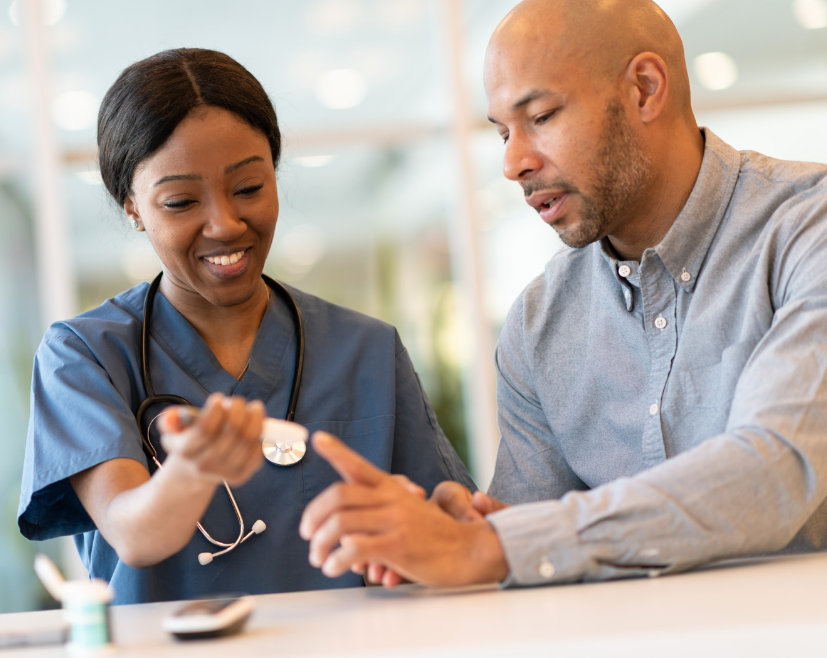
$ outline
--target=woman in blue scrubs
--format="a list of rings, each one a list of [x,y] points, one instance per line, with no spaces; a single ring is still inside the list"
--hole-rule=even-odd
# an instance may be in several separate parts
[[[149,435],[164,467],[158,470],[144,452],[135,414],[148,395],[142,376],[141,347],[147,284],[135,286],[88,313],[50,326],[35,356],[28,437],[18,521],[21,532],[32,540],[72,534],[90,575],[112,582],[118,604],[167,600],[231,591],[263,593],[362,585],[362,577],[354,572],[331,581],[307,563],[307,544],[297,533],[303,507],[338,477],[311,449],[295,465],[283,466],[263,461],[259,437],[264,416],[285,418],[297,357],[297,326],[287,301],[263,281],[262,272],[275,230],[279,210],[275,173],[282,145],[274,108],[258,81],[232,58],[212,50],[182,49],[162,52],[127,68],[104,97],[99,116],[98,139],[101,177],[134,231],[146,232],[164,267],[148,328],[148,362],[154,393],[180,396],[203,410],[193,426],[162,449],[154,422]],[[307,350],[294,419],[312,431],[321,429],[338,436],[381,468],[403,475],[430,492],[439,481],[452,479],[473,487],[467,472],[442,432],[394,327],[289,287],[303,319]],[[215,539],[231,543],[239,533],[239,522],[220,480],[229,482],[247,530],[260,518],[268,529],[202,567],[197,555],[218,550],[195,530],[198,520]],[[166,406],[152,405],[147,418],[156,417]]]

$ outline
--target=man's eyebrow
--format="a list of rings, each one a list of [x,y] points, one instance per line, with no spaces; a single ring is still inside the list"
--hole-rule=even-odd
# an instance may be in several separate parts
[[[514,111],[518,110],[535,100],[553,94],[549,90],[533,89],[528,92],[511,106],[511,110]],[[490,116],[487,116],[488,120],[493,123],[498,123],[498,121]]]
[[[512,105],[512,110],[518,110],[535,100],[551,94],[551,91],[535,89],[530,91],[519,100]]]
[[[227,174],[231,173],[248,164],[257,161],[264,162],[264,158],[258,155],[254,155],[247,158],[235,164],[229,165],[225,168],[224,173]]]

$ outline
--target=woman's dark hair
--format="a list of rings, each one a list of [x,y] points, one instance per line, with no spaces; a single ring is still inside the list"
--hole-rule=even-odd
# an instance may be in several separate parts
[[[281,149],[281,137],[273,105],[258,80],[240,64],[225,54],[207,49],[182,48],[164,51],[133,64],[123,71],[104,97],[99,112],[97,134],[100,172],[105,186],[120,207],[131,192],[132,179],[139,164],[163,146],[180,122],[197,106],[214,106],[228,110],[264,135],[269,141],[274,165],[278,165]]]

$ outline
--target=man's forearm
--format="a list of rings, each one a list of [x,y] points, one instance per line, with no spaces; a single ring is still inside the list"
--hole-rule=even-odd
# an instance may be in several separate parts
[[[515,506],[487,517],[501,539],[511,569],[511,583],[527,585],[558,581],[593,580],[680,570],[718,559],[783,549],[824,498],[824,485],[816,486],[807,478],[808,466],[800,453],[767,432],[762,435],[722,435],[711,439],[696,448],[632,478],[624,478],[586,492],[571,492],[559,500]]]

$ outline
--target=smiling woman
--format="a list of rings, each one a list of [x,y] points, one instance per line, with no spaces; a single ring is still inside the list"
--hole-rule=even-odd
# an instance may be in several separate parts
[[[382,468],[405,476],[429,492],[440,480],[455,479],[473,487],[467,472],[440,429],[405,350],[393,327],[261,277],[279,214],[275,172],[282,143],[274,109],[258,81],[232,58],[210,50],[180,49],[161,53],[126,68],[103,100],[98,121],[100,169],[104,183],[135,231],[145,231],[164,268],[155,285],[140,284],[80,316],[51,326],[35,357],[29,430],[18,521],[21,532],[32,540],[72,534],[90,575],[111,581],[118,603],[166,600],[231,591],[259,593],[362,585],[362,577],[354,572],[330,581],[307,563],[307,545],[297,533],[303,507],[335,479],[334,472],[310,451],[294,465],[263,464],[260,438],[265,416],[284,417],[294,405],[296,422],[333,433]],[[194,425],[161,448],[157,427],[178,431],[180,414],[162,406],[152,394],[204,407]],[[202,559],[211,544],[194,529],[202,519],[215,539],[231,543],[245,533],[244,524],[268,531],[216,561]],[[216,490],[221,480],[235,487],[229,499]],[[152,458],[157,448],[161,470]]]

